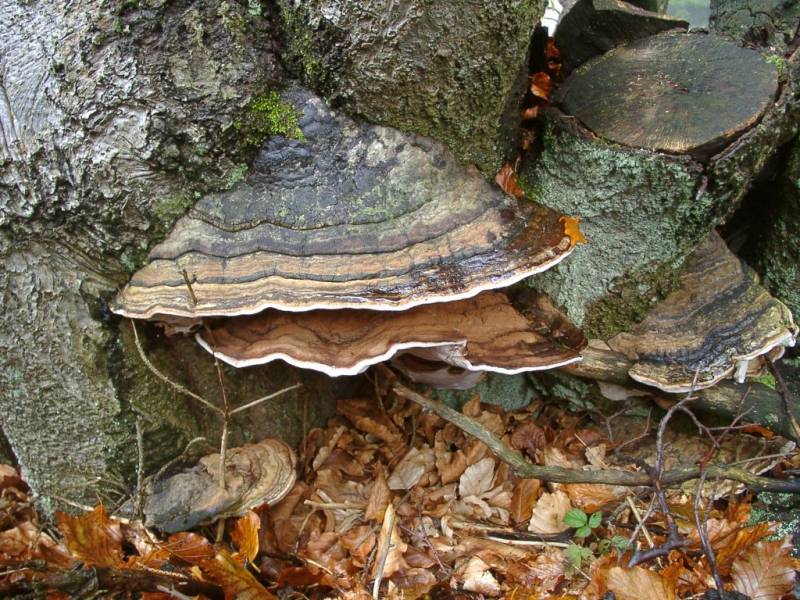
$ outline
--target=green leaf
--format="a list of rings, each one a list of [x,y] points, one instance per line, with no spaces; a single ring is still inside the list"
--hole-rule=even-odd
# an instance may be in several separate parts
[[[594,512],[589,518],[587,523],[589,527],[593,529],[598,527],[601,523],[602,519],[602,514],[599,512]]]
[[[574,535],[579,538],[584,538],[590,535],[591,533],[591,528],[587,525],[585,525],[580,527],[576,530]]]
[[[627,550],[629,546],[629,540],[623,536],[615,535],[610,540],[612,545],[617,549],[621,551]]]
[[[585,512],[577,508],[573,508],[566,512],[563,518],[563,522],[573,528],[580,528],[588,524],[588,518]]]
[[[611,541],[608,539],[601,539],[597,544],[597,552],[601,555],[606,554],[610,550],[611,546]]]
[[[569,544],[565,550],[566,557],[569,564],[574,568],[579,568],[584,558],[584,548],[574,544]]]

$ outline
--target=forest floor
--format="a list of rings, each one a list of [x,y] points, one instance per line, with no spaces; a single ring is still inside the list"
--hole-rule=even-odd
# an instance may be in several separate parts
[[[613,469],[651,475],[652,485],[623,486],[598,483],[556,483],[523,477],[486,444],[440,416],[387,385],[376,386],[375,397],[342,401],[326,427],[310,430],[298,452],[297,482],[276,506],[260,506],[238,518],[167,536],[145,527],[139,519],[117,517],[101,504],[77,517],[58,512],[53,523],[36,514],[25,483],[11,466],[0,467],[0,596],[23,598],[244,598],[372,598],[655,599],[698,598],[719,587],[744,594],[724,597],[777,600],[792,597],[799,561],[792,557],[791,536],[780,523],[765,521],[763,501],[741,484],[710,475],[709,465],[720,464],[772,475],[777,482],[799,471],[800,455],[794,445],[757,426],[706,427],[690,412],[691,399],[662,407],[639,402],[620,403],[609,413],[570,410],[564,402],[539,400],[522,410],[508,412],[474,398],[459,413],[508,450],[521,452],[527,463],[601,474]],[[701,478],[670,486],[665,479],[679,464],[701,466]]]

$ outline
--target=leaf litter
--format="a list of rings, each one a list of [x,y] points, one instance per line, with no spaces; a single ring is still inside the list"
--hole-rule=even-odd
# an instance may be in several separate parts
[[[339,402],[338,413],[325,428],[309,431],[298,466],[298,479],[286,497],[275,506],[259,505],[239,518],[227,518],[219,541],[208,527],[163,537],[139,523],[110,516],[101,504],[80,516],[57,513],[55,528],[43,525],[30,503],[27,486],[11,467],[1,466],[0,593],[47,588],[51,598],[71,597],[64,574],[93,569],[108,597],[264,599],[281,598],[565,598],[669,599],[697,597],[713,587],[712,571],[692,515],[694,499],[686,486],[667,489],[664,495],[684,543],[655,560],[628,567],[635,544],[645,549],[666,543],[668,526],[659,510],[648,510],[651,490],[596,484],[557,484],[519,478],[482,443],[403,398],[391,398],[391,408],[383,411],[378,403],[364,399]],[[536,463],[584,469],[621,468],[635,471],[652,462],[655,445],[652,436],[640,436],[641,427],[629,427],[638,437],[631,445],[617,432],[615,439],[589,416],[539,402],[511,413],[473,398],[462,410]],[[772,523],[751,524],[752,497],[738,487],[715,488],[710,481],[703,488],[705,530],[725,587],[753,598],[777,600],[790,597],[798,565],[787,538],[777,538]],[[780,460],[792,466],[799,460],[782,439],[740,432],[715,441],[720,456],[763,469],[775,465],[775,447],[783,450]],[[669,445],[690,462],[709,451],[711,441],[672,432]]]

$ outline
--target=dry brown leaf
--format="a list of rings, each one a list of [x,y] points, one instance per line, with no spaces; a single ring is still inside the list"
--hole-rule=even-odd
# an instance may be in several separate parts
[[[530,521],[532,514],[533,508],[537,501],[541,483],[538,479],[522,479],[516,483],[512,497],[510,511],[511,516],[514,522],[518,524]]]
[[[421,449],[411,448],[397,465],[388,480],[388,487],[393,490],[408,490],[418,483],[424,474],[432,469],[434,465],[434,454],[432,449],[426,444]]]
[[[459,480],[459,494],[462,499],[470,496],[481,497],[487,492],[492,489],[492,482],[494,477],[495,463],[493,457],[487,457],[466,468]]]
[[[381,521],[387,508],[391,501],[391,492],[388,486],[383,467],[378,464],[373,485],[370,494],[365,512],[365,516],[366,520]]]
[[[213,560],[205,560],[201,567],[203,571],[223,589],[225,596],[225,600],[277,600],[277,597],[268,591],[244,566],[240,564],[225,550],[221,550]]]
[[[529,418],[518,425],[514,430],[511,436],[511,445],[518,450],[525,452],[531,458],[535,457],[536,453],[546,447],[548,443],[545,430],[536,423],[533,419]]]
[[[527,529],[531,532],[542,534],[553,534],[560,533],[570,528],[564,521],[564,515],[572,508],[569,496],[560,489],[552,493],[544,493],[538,500],[533,509],[532,516]]]
[[[436,467],[442,484],[444,485],[457,480],[465,470],[467,465],[465,455],[460,449],[452,452],[447,449],[449,445],[445,439],[444,432],[441,430],[434,435],[434,450],[436,462]]]
[[[617,501],[625,496],[627,490],[620,486],[614,486],[602,484],[594,484],[579,483],[575,484],[565,484],[562,488],[568,495],[573,505],[580,508],[589,514],[597,511],[609,504]]]
[[[743,552],[772,533],[772,529],[769,523],[760,523],[752,527],[747,527],[741,528],[730,534],[712,540],[712,546],[715,552],[717,565],[721,573],[726,576],[730,574],[731,569],[736,558]],[[693,533],[697,535],[696,529]]]
[[[783,596],[790,593],[793,587],[795,578],[796,561],[790,557],[791,546],[783,540],[758,542],[745,551],[733,562],[732,575],[735,590],[747,595],[753,600],[778,600]]]
[[[402,454],[405,447],[405,442],[402,434],[388,416],[379,411],[373,401],[360,399],[358,400],[340,400],[337,404],[337,411],[353,423],[358,430],[371,434],[385,443],[390,454],[396,456]]]
[[[64,534],[69,551],[75,558],[91,565],[107,567],[120,567],[124,566],[122,547],[123,536],[119,522],[108,517],[103,506],[99,505],[90,512],[80,516],[73,516],[59,512],[55,514],[59,530]]]
[[[163,546],[170,554],[192,565],[198,565],[215,557],[215,550],[209,541],[204,537],[196,533],[182,532],[170,536]]]
[[[621,567],[612,567],[606,575],[606,582],[609,590],[613,591],[616,596],[617,600],[678,600],[674,582],[664,578],[659,574],[652,570],[640,567],[628,569]]]
[[[369,555],[376,544],[376,536],[373,532],[371,526],[363,525],[352,529],[340,537],[340,542],[342,546],[350,552],[351,556],[357,560],[358,566],[363,566],[367,561]]]
[[[251,510],[242,517],[237,519],[231,532],[231,538],[238,549],[239,553],[246,558],[250,562],[254,561],[259,551],[259,533],[261,525],[260,519],[256,513]]]
[[[515,171],[511,163],[505,163],[496,175],[495,181],[504,192],[518,199],[522,199],[524,196],[524,192],[518,183],[517,173]]]
[[[489,569],[489,565],[476,556],[468,561],[462,572],[463,588],[468,591],[482,594],[486,596],[495,597],[502,595],[502,588]]]

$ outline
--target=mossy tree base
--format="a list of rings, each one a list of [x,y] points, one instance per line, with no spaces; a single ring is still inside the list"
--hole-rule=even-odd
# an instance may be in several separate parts
[[[436,138],[449,146],[463,161],[476,163],[491,178],[514,150],[519,106],[527,78],[527,54],[532,31],[541,17],[546,3],[541,0],[494,0],[435,2],[424,0],[407,0],[397,3],[357,0],[308,2],[281,0],[290,48],[308,85],[331,101],[333,106],[372,122]]]
[[[581,227],[589,242],[577,249],[570,258],[553,269],[528,280],[532,286],[546,293],[590,336],[606,339],[641,319],[648,309],[676,287],[676,269],[711,229],[727,220],[775,151],[796,133],[800,116],[800,56],[797,52],[787,62],[778,95],[758,123],[717,154],[704,160],[618,145],[589,133],[578,120],[555,109],[546,110],[541,152],[523,166],[521,179],[528,197],[563,213],[582,218]]]

